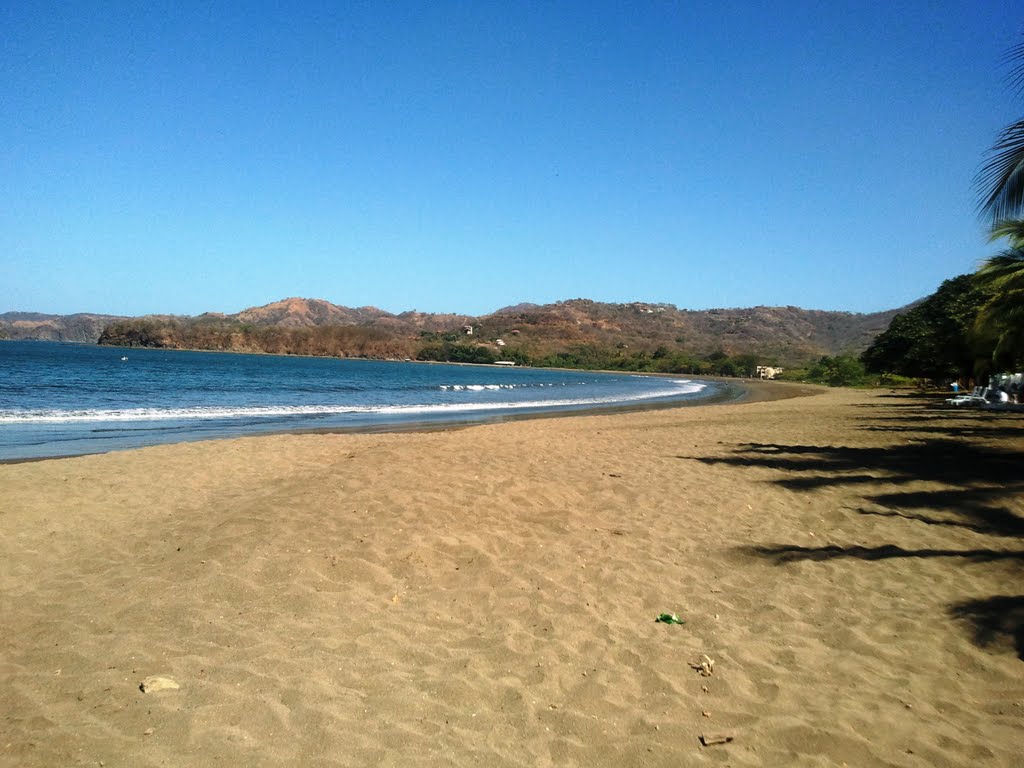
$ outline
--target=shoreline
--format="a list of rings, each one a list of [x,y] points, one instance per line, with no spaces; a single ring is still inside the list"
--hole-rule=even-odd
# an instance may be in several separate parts
[[[31,339],[0,339],[0,342],[7,341],[42,343],[70,344],[108,349],[214,354],[249,355],[260,357],[272,357],[302,359],[320,359],[342,361],[359,361],[379,363],[393,363],[435,365],[445,365],[486,369],[495,367],[495,363],[472,363],[466,362],[387,358],[378,358],[354,356],[313,355],[278,353],[244,350],[224,350],[130,346],[99,344],[95,342]],[[555,366],[537,366],[516,364],[514,368],[521,370],[545,370],[616,375],[630,375],[677,378],[684,377],[696,377],[702,380],[729,382],[762,382],[776,384],[796,383],[740,377],[729,377],[688,373],[671,373],[644,371],[579,368],[567,368]],[[501,370],[507,366],[496,366]]]
[[[682,401],[674,400],[653,401],[536,412],[511,412],[490,416],[467,416],[459,419],[398,422],[375,425],[316,427],[270,430],[247,434],[155,443],[150,445],[81,453],[18,458],[0,458],[0,466],[77,458],[83,456],[97,456],[115,452],[138,450],[149,447],[287,435],[322,434],[375,434],[433,432],[463,429],[474,426],[540,419],[555,419],[607,414],[639,412],[772,401],[819,394],[828,388],[807,384],[707,376],[693,380],[718,382],[725,385],[722,391],[708,397]],[[674,374],[625,374],[677,378]],[[602,371],[587,371],[597,373],[617,373]]]

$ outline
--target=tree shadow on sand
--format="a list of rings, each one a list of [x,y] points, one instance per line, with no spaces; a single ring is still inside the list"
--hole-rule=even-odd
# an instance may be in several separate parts
[[[1008,541],[1024,539],[1024,519],[1012,508],[1024,494],[1024,480],[1018,481],[1024,468],[1024,452],[964,440],[930,437],[926,431],[920,438],[882,448],[754,443],[737,446],[731,455],[716,457],[677,457],[709,464],[770,468],[785,474],[771,482],[794,491],[808,491],[825,486],[916,485],[913,490],[862,494],[864,505],[855,512],[868,516],[900,518],[940,527],[957,528],[1003,538],[990,547],[970,549],[940,548],[906,549],[892,544],[876,547],[828,545],[815,548],[786,544],[741,548],[745,552],[783,565],[791,562],[845,559],[876,561],[898,558],[948,558],[960,562],[980,563],[1004,561],[1024,563],[1024,549],[1007,547]],[[1001,639],[1012,642],[1020,659],[1024,660],[1024,596],[997,596],[950,605],[950,616],[970,625],[976,643],[986,647]],[[927,481],[940,486],[932,490],[919,490]],[[1024,436],[1024,430],[999,437]]]
[[[915,419],[892,419],[888,421],[902,421],[907,423],[901,424],[873,425],[861,428],[870,432],[930,434],[948,438],[984,438],[988,439],[1011,438],[1019,437],[1022,432],[1022,427],[1006,426],[1001,426],[989,424],[957,425],[947,423],[930,426],[923,426]]]
[[[782,478],[777,483],[796,490],[841,484],[851,479],[905,483],[930,480],[950,484],[962,483],[973,487],[1002,483],[1020,473],[1024,453],[993,448],[950,439],[923,438],[919,440],[883,447],[854,447],[770,444],[747,444],[738,447],[733,456],[700,458],[703,463],[743,466],[757,465],[802,474],[797,478]]]
[[[1009,639],[1014,645],[1020,658],[1024,661],[1024,596],[994,596],[989,598],[962,602],[952,606],[950,612],[953,617],[967,622],[973,627],[975,643],[983,647],[987,647],[996,643],[1003,638]]]

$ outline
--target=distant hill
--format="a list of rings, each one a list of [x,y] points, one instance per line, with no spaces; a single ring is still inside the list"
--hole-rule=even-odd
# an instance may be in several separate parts
[[[780,363],[790,365],[825,355],[858,354],[869,346],[874,337],[886,329],[899,310],[868,314],[807,310],[794,307],[762,307],[731,309],[681,310],[671,305],[642,303],[609,304],[577,299],[549,305],[518,305],[477,319],[484,331],[506,337],[516,332],[517,337],[545,346],[568,342],[579,344],[621,345],[650,350],[661,347],[682,348],[700,356],[720,351],[728,355],[753,354],[777,359]]]
[[[68,315],[54,315],[26,312],[8,312],[0,315],[0,337],[15,340],[33,339],[55,341],[86,342],[95,343],[106,326],[115,321],[125,319],[117,316],[84,313]]]
[[[619,350],[619,354],[643,355],[685,351],[689,355],[752,355],[784,365],[800,364],[824,355],[860,354],[900,310],[863,314],[782,307],[688,310],[665,304],[638,302],[617,304],[575,299],[544,305],[521,303],[478,317],[408,311],[396,315],[374,307],[348,308],[320,299],[290,298],[233,314],[208,313],[195,317],[153,316],[130,318],[86,314],[61,316],[20,313],[0,314],[0,333],[15,338],[90,341],[117,345],[402,358],[435,354],[451,360],[451,350],[484,349],[498,356],[522,361],[543,359],[577,349]]]
[[[367,324],[380,319],[394,317],[390,314],[374,307],[351,308],[335,305],[324,300],[313,299],[289,298],[277,302],[244,310],[230,317],[242,323],[288,327],[301,327],[331,325],[348,325]]]

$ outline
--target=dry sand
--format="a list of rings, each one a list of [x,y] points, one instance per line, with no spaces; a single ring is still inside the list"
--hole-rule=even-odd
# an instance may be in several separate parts
[[[1024,416],[941,411],[920,400],[877,393],[830,391],[789,400],[515,422],[422,433],[278,436],[150,448],[114,454],[0,466],[0,764],[7,766],[681,766],[1002,766],[1021,765],[1024,748]],[[180,687],[143,693],[139,685],[149,676],[171,677]],[[716,662],[709,677],[690,667],[705,654]],[[700,734],[733,736],[728,744],[701,746]],[[677,612],[684,625],[656,624],[660,612]]]

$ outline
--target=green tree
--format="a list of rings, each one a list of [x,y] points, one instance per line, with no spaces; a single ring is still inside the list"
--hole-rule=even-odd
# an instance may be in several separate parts
[[[991,298],[991,291],[973,275],[962,275],[943,282],[938,290],[912,309],[895,317],[886,331],[879,335],[860,358],[868,370],[877,373],[893,373],[903,376],[936,380],[970,377],[979,356],[974,328],[980,308]]]
[[[981,351],[985,352],[995,367],[1014,367],[1024,360],[1024,220],[1009,220],[998,223],[992,230],[992,240],[1007,239],[1009,247],[997,255],[988,259],[979,269],[976,276],[979,283],[989,290],[991,296],[981,308],[975,322],[975,338]]]
[[[814,382],[826,384],[830,386],[855,386],[864,383],[866,372],[862,362],[852,356],[839,356],[833,357],[825,356],[812,366],[807,373],[807,379]]]
[[[498,358],[493,350],[486,346],[455,343],[446,341],[439,344],[433,343],[422,346],[416,356],[419,361],[432,361],[485,364],[494,362]]]
[[[747,353],[737,355],[733,358],[733,362],[738,372],[738,375],[750,377],[754,376],[757,368],[761,363],[760,358],[756,355]]]
[[[736,377],[739,373],[734,361],[730,359],[726,359],[718,362],[716,365],[716,373],[721,376]]]

